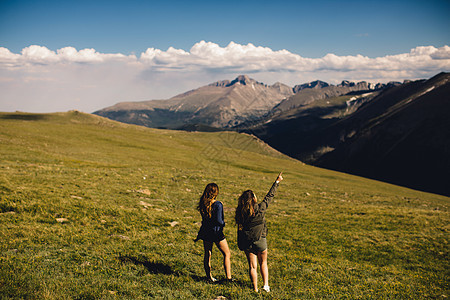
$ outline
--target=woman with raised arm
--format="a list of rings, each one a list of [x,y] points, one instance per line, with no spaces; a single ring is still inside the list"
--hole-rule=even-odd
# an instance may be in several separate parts
[[[238,227],[238,245],[239,249],[245,252],[247,258],[249,269],[249,275],[255,291],[258,292],[258,288],[257,279],[258,279],[257,268],[258,262],[264,285],[262,289],[267,292],[270,292],[269,282],[268,284],[269,276],[267,258],[268,253],[267,248],[267,227],[265,219],[265,213],[277,189],[279,182],[283,180],[282,173],[280,173],[261,203],[257,203],[257,196],[250,190],[244,191],[238,200],[238,205],[236,209],[235,219]]]
[[[211,275],[211,257],[213,245],[214,243],[221,252],[224,258],[223,262],[226,278],[231,281],[231,254],[227,242],[223,233],[223,229],[225,225],[224,219],[223,206],[221,202],[216,199],[219,193],[219,186],[215,183],[209,183],[206,187],[200,199],[197,207],[202,217],[202,224],[195,241],[202,239],[204,247],[204,270],[209,281],[214,282],[217,280]]]

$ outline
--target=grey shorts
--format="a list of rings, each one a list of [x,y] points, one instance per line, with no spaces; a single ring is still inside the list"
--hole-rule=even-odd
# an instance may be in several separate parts
[[[253,242],[250,246],[249,251],[254,253],[261,252],[267,249],[267,240],[264,236],[264,238],[261,238],[257,241]]]

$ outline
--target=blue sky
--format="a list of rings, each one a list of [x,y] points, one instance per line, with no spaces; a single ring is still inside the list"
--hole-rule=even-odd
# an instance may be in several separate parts
[[[450,1],[417,1],[413,0],[365,1],[159,1],[116,0],[102,1],[68,1],[58,0],[22,1],[0,0],[0,47],[4,48],[0,60],[0,88],[6,91],[6,96],[0,97],[0,110],[61,110],[72,106],[87,111],[120,101],[144,100],[170,97],[185,90],[201,86],[214,80],[227,79],[240,73],[249,73],[256,79],[271,84],[277,80],[292,85],[316,79],[323,79],[333,83],[342,79],[363,80],[396,80],[425,77],[439,71],[449,71],[447,47],[450,43]],[[94,49],[97,54],[118,54],[135,57],[141,64],[143,55],[149,48],[163,51],[150,57],[151,65],[129,73],[129,86],[123,85],[120,93],[102,93],[102,89],[109,87],[106,83],[95,86],[96,78],[91,76],[91,95],[86,92],[73,97],[53,91],[59,88],[49,83],[63,76],[76,84],[82,64],[92,64],[87,59],[80,61],[79,56],[93,53],[76,53],[77,60],[62,58],[57,51],[66,47],[72,47],[79,51],[83,49]],[[403,71],[400,66],[388,72],[367,72],[380,68],[381,58],[412,53],[414,48],[414,56],[427,54],[435,62],[430,65],[422,65],[415,70]],[[254,58],[255,54],[267,57],[272,55],[274,60],[287,62],[283,67],[269,62],[270,67],[241,66],[246,54]],[[231,67],[222,62],[205,62],[205,56],[211,51],[229,61],[237,48],[243,53],[241,60]],[[104,72],[119,71],[106,64],[107,59],[103,57],[90,66],[89,74],[97,73],[101,82]],[[59,98],[57,103],[49,101],[47,105],[22,101],[31,94],[39,98]],[[369,64],[375,64],[367,58],[377,59],[377,66],[361,68],[358,61],[362,55]],[[191,52],[193,47],[202,41],[209,43],[201,54]],[[345,57],[351,58],[350,68],[337,63]],[[46,95],[34,82],[45,79]],[[197,57],[202,57],[203,69],[192,70],[192,66],[198,64]],[[49,76],[43,78],[32,78],[38,69]],[[170,69],[154,68],[161,62],[170,65]],[[249,44],[268,50],[241,47]],[[187,53],[167,52],[171,47]],[[321,66],[301,69],[309,63]],[[287,68],[288,60],[298,68]],[[186,64],[181,58],[189,56],[191,60]],[[64,72],[61,64],[67,64],[71,64]],[[434,48],[425,50],[415,49],[422,46]],[[55,52],[59,58],[48,60]],[[26,78],[30,84],[18,84]],[[157,77],[158,85],[149,85]],[[31,45],[43,47],[26,50]],[[288,53],[284,55],[278,51],[286,49]],[[81,89],[73,86],[73,93]],[[259,66],[268,66],[267,60]],[[320,62],[307,59],[323,59]],[[228,47],[232,42],[238,46]],[[401,56],[397,61],[405,61]],[[174,72],[182,69],[187,72]],[[328,53],[333,55],[324,59]],[[180,84],[173,86],[175,80]],[[118,77],[113,80],[124,80]]]
[[[417,46],[432,45],[438,47],[448,44],[450,40],[450,1],[397,1],[255,1],[242,0],[220,1],[138,1],[134,0],[118,1],[69,1],[59,0],[19,1],[1,0],[0,5],[0,44],[15,53],[32,44],[45,46],[53,50],[67,46],[79,48],[92,48],[105,53],[139,53],[150,47],[166,50],[169,46],[186,50],[201,40],[210,41],[225,46],[231,41],[241,44],[251,43],[276,50],[285,49],[306,57],[319,57],[331,52],[340,55],[362,54],[371,57],[405,52]]]

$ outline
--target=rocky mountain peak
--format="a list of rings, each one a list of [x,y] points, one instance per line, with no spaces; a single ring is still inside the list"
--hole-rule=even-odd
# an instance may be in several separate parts
[[[250,78],[246,75],[240,75],[237,77],[228,84],[227,86],[231,86],[236,84],[238,83],[244,85],[250,84],[251,83],[255,83],[256,81]]]
[[[400,82],[395,81],[391,81],[387,83],[386,86],[387,87],[393,87],[398,86],[403,84]]]
[[[347,80],[343,80],[338,86],[347,87],[352,87],[356,85],[355,83]]]
[[[207,86],[223,87],[229,86],[230,84],[230,80],[221,80],[223,81],[218,81],[210,84]]]
[[[289,86],[279,82],[277,82],[272,85],[269,87],[287,96],[289,96],[293,94],[293,88]]]
[[[311,82],[298,85],[294,86],[293,90],[295,94],[296,93],[301,90],[309,88],[310,89],[318,89],[326,87],[330,86],[329,85],[329,84],[325,82],[320,80],[316,80]]]

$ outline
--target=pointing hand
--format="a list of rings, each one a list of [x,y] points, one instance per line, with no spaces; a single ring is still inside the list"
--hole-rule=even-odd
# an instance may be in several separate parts
[[[280,182],[281,181],[283,180],[282,173],[283,172],[280,172],[276,180]]]

